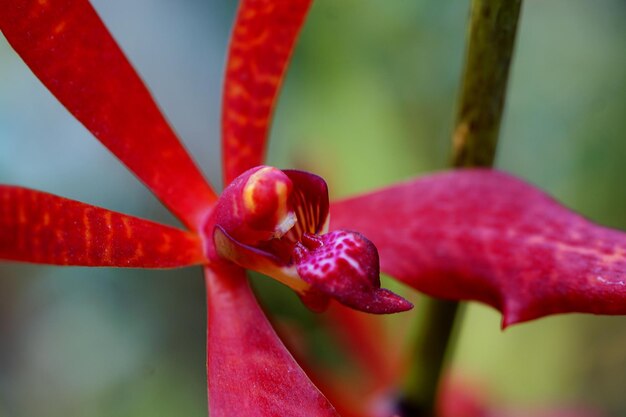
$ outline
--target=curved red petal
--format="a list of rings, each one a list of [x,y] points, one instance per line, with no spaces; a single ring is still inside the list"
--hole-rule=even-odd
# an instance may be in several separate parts
[[[49,194],[20,187],[0,185],[0,259],[37,263],[64,265],[131,267],[154,268],[169,268],[193,265],[205,262],[202,243],[199,237],[192,233]]]
[[[215,194],[193,162],[160,112],[146,88],[87,0],[0,0],[0,29],[12,46],[34,73],[59,101],[89,130],[154,192],[157,197],[188,226],[198,228],[215,198]]]
[[[227,65],[223,99],[222,129],[224,182],[227,186],[232,180],[248,169],[261,164],[264,160],[265,148],[271,116],[282,80],[297,39],[312,0],[243,0],[240,5],[232,35]]]
[[[537,189],[505,173],[487,170],[461,170],[431,176],[415,180],[331,205],[331,229],[350,228],[362,232],[372,240],[379,250],[382,270],[421,291],[440,298],[479,300],[503,311],[505,326],[556,313],[583,312],[598,314],[626,314],[626,234],[596,225],[563,207]]]
[[[323,417],[339,417],[334,408],[312,383],[281,342],[258,305],[248,285],[244,270],[236,266],[215,265],[206,269],[208,316],[208,345],[207,349],[209,404],[209,412],[212,417],[229,417],[233,416],[250,417],[264,416]]]

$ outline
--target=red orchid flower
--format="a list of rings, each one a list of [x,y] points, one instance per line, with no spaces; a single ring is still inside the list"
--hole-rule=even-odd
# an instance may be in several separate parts
[[[308,379],[274,333],[250,291],[243,267],[258,270],[292,287],[309,307],[323,309],[331,297],[350,307],[379,314],[410,309],[409,302],[381,288],[378,276],[378,247],[382,269],[421,291],[444,298],[471,299],[487,303],[503,311],[506,325],[554,313],[577,311],[604,314],[625,314],[626,235],[601,228],[564,209],[537,190],[512,177],[493,171],[459,171],[417,180],[329,205],[325,182],[313,174],[262,166],[270,117],[293,46],[310,5],[310,0],[244,0],[240,7],[232,39],[224,89],[223,136],[225,190],[220,199],[204,179],[156,107],[150,95],[88,2],[84,0],[0,0],[0,30],[45,86],[187,226],[185,231],[20,187],[0,186],[0,258],[27,262],[69,265],[163,268],[203,265],[207,282],[208,314],[208,372],[209,404],[211,415],[255,415],[334,416],[337,412]]]

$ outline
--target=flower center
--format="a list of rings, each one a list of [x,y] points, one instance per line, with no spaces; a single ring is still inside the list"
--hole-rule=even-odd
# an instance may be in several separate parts
[[[211,221],[207,225],[207,236],[212,236],[216,254],[222,258],[277,279],[295,290],[307,306],[315,310],[323,310],[331,298],[356,309],[376,313],[388,313],[407,310],[413,306],[402,298],[380,287],[378,253],[374,245],[363,236],[355,232],[339,230],[328,233],[329,219],[328,189],[324,179],[304,171],[286,170],[282,171],[273,167],[261,166],[247,171],[234,180],[224,191],[214,210]]]

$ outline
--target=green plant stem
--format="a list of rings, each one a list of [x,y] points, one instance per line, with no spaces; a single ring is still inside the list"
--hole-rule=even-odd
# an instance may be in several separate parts
[[[451,354],[450,343],[454,338],[455,329],[458,325],[457,319],[462,306],[457,302],[434,298],[422,295],[417,305],[418,323],[413,336],[412,349],[410,353],[412,361],[404,382],[399,403],[399,416],[404,417],[429,417],[434,416],[435,402],[440,380],[441,374]]]
[[[491,167],[494,161],[507,88],[508,75],[513,53],[521,4],[521,0],[472,0],[468,45],[453,138],[453,146],[452,167]]]
[[[453,136],[452,167],[491,167],[495,158],[497,143],[505,100],[509,70],[512,58],[522,0],[472,0],[467,50],[463,72],[462,84]],[[431,417],[435,415],[435,404],[442,373],[451,357],[453,343],[459,326],[461,306],[458,302],[437,299],[423,296],[418,305],[419,321],[412,345],[414,359],[408,372],[401,392],[399,412],[402,417]]]

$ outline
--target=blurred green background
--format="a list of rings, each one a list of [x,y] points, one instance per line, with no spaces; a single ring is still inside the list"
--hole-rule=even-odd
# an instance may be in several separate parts
[[[419,174],[446,168],[470,2],[343,0],[317,0],[305,27],[277,109],[268,161],[280,167],[302,167],[327,178],[334,197],[365,191]],[[0,266],[0,416],[206,416],[204,291],[200,270],[152,271],[42,267],[10,264]],[[626,230],[626,24],[626,3],[619,0],[530,0],[524,5],[496,165],[542,187],[567,205],[602,224]],[[614,416],[626,415],[626,319],[572,315],[548,318],[500,332],[498,313],[476,304],[468,308],[454,365],[459,371],[485,383],[497,403],[532,407],[586,403]],[[159,104],[209,179],[219,184],[219,115],[222,69],[236,1],[97,0],[93,3],[156,97]],[[40,189],[119,211],[177,225],[177,221],[54,100],[1,38],[0,46],[0,182]],[[260,285],[266,303],[279,318],[299,317],[318,336],[314,318],[297,305],[295,296],[278,285]]]

